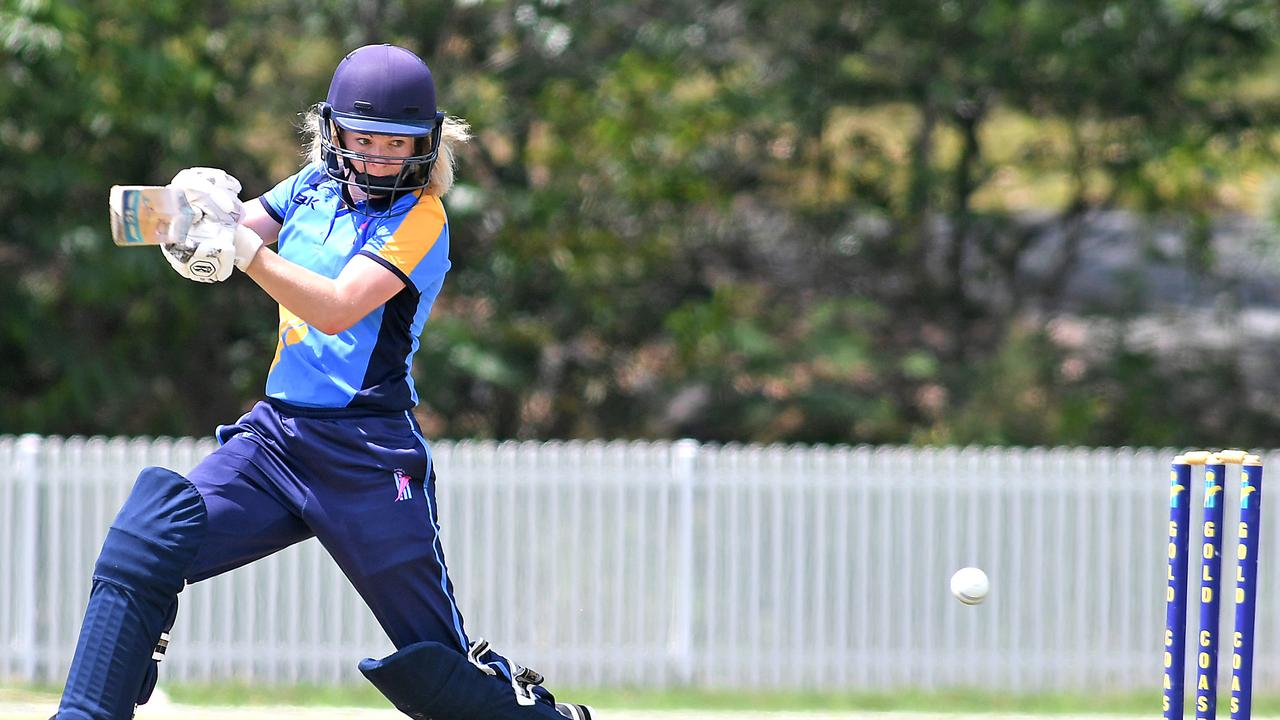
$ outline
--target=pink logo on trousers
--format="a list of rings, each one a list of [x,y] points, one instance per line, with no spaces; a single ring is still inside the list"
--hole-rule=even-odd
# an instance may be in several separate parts
[[[394,502],[397,502],[412,499],[412,493],[410,485],[411,477],[400,469],[396,469],[393,473],[397,494]]]

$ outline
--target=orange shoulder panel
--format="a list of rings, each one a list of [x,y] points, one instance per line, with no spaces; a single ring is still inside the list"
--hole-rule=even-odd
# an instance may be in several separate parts
[[[432,248],[439,238],[446,221],[443,205],[437,196],[423,195],[394,231],[381,250],[377,251],[378,255],[391,263],[407,276],[411,273]]]

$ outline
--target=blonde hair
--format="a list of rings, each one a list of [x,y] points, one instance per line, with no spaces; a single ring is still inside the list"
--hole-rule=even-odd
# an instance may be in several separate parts
[[[455,178],[455,147],[467,143],[472,136],[468,123],[463,119],[446,115],[443,124],[440,144],[437,158],[432,168],[428,184],[424,191],[428,195],[442,197],[452,188]],[[304,115],[301,130],[304,140],[303,153],[307,162],[318,162],[322,160],[321,117],[318,104],[309,109]]]

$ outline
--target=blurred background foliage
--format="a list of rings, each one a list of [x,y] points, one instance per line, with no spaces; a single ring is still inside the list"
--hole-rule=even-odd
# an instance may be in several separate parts
[[[433,437],[662,438],[795,442],[1274,445],[1280,434],[1280,404],[1268,385],[1280,347],[1266,320],[1280,307],[1274,234],[1280,142],[1280,11],[1272,0],[826,0],[694,2],[239,0],[224,3],[2,0],[0,35],[0,432],[205,435],[255,401],[274,348],[275,305],[241,275],[215,288],[180,281],[155,252],[117,250],[110,244],[105,201],[110,184],[164,183],[181,167],[212,164],[238,175],[251,199],[299,167],[298,114],[324,96],[332,69],[346,51],[371,42],[401,43],[429,59],[443,109],[472,123],[477,139],[460,153],[460,185],[448,198],[455,265],[424,336],[416,367],[424,423]],[[1133,261],[1113,273],[1102,260],[1119,251]]]

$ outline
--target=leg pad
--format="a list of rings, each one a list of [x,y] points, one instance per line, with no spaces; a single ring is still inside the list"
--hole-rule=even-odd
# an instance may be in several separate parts
[[[98,720],[126,720],[133,717],[134,705],[147,699],[154,683],[153,650],[176,610],[176,596],[184,585],[186,573],[203,542],[207,517],[204,501],[196,487],[180,475],[157,467],[142,470],[129,496],[110,527],[95,567],[91,594],[59,710],[60,716]]]

